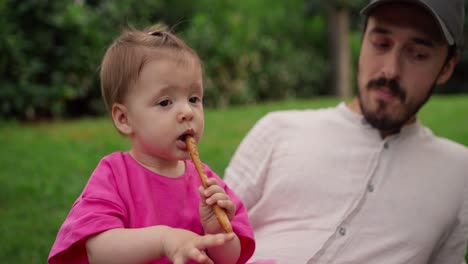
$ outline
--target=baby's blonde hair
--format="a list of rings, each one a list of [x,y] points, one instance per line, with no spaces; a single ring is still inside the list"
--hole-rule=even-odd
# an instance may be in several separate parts
[[[108,111],[110,112],[114,103],[122,103],[128,91],[137,80],[142,69],[145,64],[152,60],[162,58],[173,58],[179,60],[183,60],[189,58],[195,58],[197,62],[201,64],[200,60],[196,52],[192,49],[181,39],[171,32],[163,25],[157,24],[141,31],[132,27],[124,30],[120,36],[110,45],[105,54],[102,61],[100,71],[101,91],[104,102]]]

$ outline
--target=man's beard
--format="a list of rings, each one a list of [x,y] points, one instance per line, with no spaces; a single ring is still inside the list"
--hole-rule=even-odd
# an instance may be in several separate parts
[[[359,89],[357,95],[361,111],[366,121],[373,127],[384,132],[398,132],[419,110],[427,101],[431,96],[435,86],[435,82],[426,96],[420,101],[407,101],[406,90],[401,87],[397,80],[382,77],[377,79],[373,79],[369,81],[365,88],[368,92],[374,89],[377,90],[386,87],[391,91],[393,96],[401,102],[400,113],[397,112],[393,113],[391,112],[385,113],[388,105],[384,100],[377,100],[378,105],[374,112],[367,104],[366,106]]]

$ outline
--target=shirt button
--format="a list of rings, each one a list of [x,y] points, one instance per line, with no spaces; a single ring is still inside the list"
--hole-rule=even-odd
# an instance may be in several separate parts
[[[369,192],[373,192],[374,190],[374,186],[371,184],[370,183],[367,187],[367,189]]]
[[[342,227],[341,226],[338,230],[338,233],[343,236],[346,234],[346,229]]]
[[[388,142],[385,142],[383,146],[384,146],[385,149],[388,149],[389,146]]]

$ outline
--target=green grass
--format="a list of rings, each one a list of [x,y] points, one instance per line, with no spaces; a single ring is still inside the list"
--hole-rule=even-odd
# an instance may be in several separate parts
[[[129,146],[127,140],[116,133],[110,121],[105,118],[24,125],[12,122],[0,123],[0,217],[1,221],[0,230],[2,241],[0,245],[0,258],[3,263],[45,263],[49,251],[57,232],[71,205],[84,186],[90,174],[102,156],[117,150],[127,150]],[[294,100],[214,111],[206,110],[206,123],[205,134],[199,147],[201,159],[222,176],[224,169],[238,144],[257,119],[270,111],[284,109],[302,109],[336,105],[339,100],[332,98],[317,98],[309,100]],[[420,118],[437,134],[457,141],[468,146],[468,96],[436,97],[421,111]]]

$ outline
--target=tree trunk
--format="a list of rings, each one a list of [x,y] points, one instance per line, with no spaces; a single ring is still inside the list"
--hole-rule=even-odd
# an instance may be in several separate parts
[[[352,67],[349,34],[349,11],[345,8],[338,8],[328,4],[329,44],[330,42],[330,56],[332,65],[334,94],[343,99],[348,98],[352,96],[352,80],[351,75]]]

